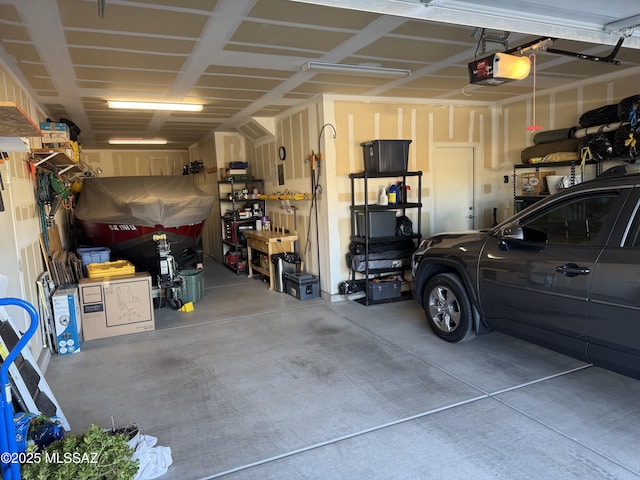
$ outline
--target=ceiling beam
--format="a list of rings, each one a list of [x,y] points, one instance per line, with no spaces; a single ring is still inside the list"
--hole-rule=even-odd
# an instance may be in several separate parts
[[[544,36],[603,45],[616,45],[621,35],[614,27],[605,32],[605,24],[587,20],[584,15],[580,17],[554,16],[544,13],[544,7],[529,11],[500,8],[478,3],[452,0],[433,2],[426,4],[419,0],[369,0],[365,2],[361,0],[288,0],[295,2],[363,11],[385,15],[390,15],[437,22],[515,32],[539,36]],[[624,46],[628,48],[640,49],[640,32],[625,39]],[[629,17],[629,22],[634,23],[634,17]]]
[[[604,27],[605,32],[617,32],[629,29],[633,29],[640,26],[640,15],[636,15],[629,17],[613,22],[607,23]]]
[[[326,62],[337,62],[351,55],[381,36],[391,32],[406,21],[405,19],[385,17],[376,20],[336,48],[313,61]],[[256,100],[249,106],[236,114],[223,124],[220,128],[236,128],[247,116],[254,116],[257,111],[276,101],[281,104],[287,100],[282,98],[285,94],[313,77],[316,73],[302,70],[303,62],[296,66],[298,72],[260,98]]]
[[[67,111],[69,119],[75,123],[83,126],[83,136],[93,139],[93,133],[82,103],[82,99],[78,97],[73,65],[67,49],[61,49],[58,45],[65,45],[66,41],[63,30],[58,27],[61,22],[56,2],[41,2],[37,0],[22,0],[16,7],[21,15],[28,30],[34,46],[43,62],[58,93],[57,103],[63,103]]]

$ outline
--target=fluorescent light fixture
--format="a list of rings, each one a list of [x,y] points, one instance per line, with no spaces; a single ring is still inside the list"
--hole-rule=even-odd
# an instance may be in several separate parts
[[[109,139],[108,143],[112,145],[165,145],[168,143],[166,139],[162,139],[158,138],[154,139],[130,138],[122,138],[120,139]]]
[[[200,104],[169,103],[155,102],[144,102],[122,101],[108,101],[108,108],[127,109],[160,110],[179,111],[202,111],[204,105]]]
[[[377,66],[343,64],[309,61],[302,65],[302,71],[315,71],[347,74],[365,76],[398,78],[411,76],[411,70],[381,67]]]

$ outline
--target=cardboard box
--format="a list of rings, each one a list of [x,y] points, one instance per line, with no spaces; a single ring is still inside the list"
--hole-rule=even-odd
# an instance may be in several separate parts
[[[149,273],[138,273],[130,275],[118,276],[107,278],[89,278],[81,279],[78,286],[80,299],[83,335],[85,340],[89,340],[154,330],[155,326],[151,279]]]
[[[54,292],[51,297],[56,339],[56,350],[59,355],[66,355],[80,352],[82,340],[82,332],[81,313],[77,285],[60,285]]]
[[[40,128],[43,132],[48,131],[53,131],[64,132],[69,133],[69,128],[67,124],[66,123],[48,122],[40,122]]]
[[[68,132],[50,131],[43,131],[42,139],[42,143],[47,144],[53,144],[70,143],[70,136]]]
[[[67,123],[40,122],[40,128],[43,133],[42,140],[43,143],[70,143],[70,132]]]
[[[546,171],[542,172],[539,171],[535,172],[530,172],[521,174],[522,195],[540,195],[548,191],[546,183],[545,177],[549,175],[555,175],[555,171]]]

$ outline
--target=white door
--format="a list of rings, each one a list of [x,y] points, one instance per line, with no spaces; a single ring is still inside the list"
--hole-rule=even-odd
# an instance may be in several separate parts
[[[433,199],[433,217],[432,233],[464,231],[474,229],[474,171],[475,149],[471,146],[463,147],[438,147],[434,148]]]

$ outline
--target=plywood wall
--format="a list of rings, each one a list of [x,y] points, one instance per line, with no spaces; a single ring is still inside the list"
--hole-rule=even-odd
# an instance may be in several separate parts
[[[101,177],[127,176],[170,175],[182,175],[183,166],[190,162],[188,150],[84,150],[83,155],[83,161],[88,164],[96,171],[99,167]]]
[[[320,234],[316,240],[316,221],[315,212],[308,201],[295,202],[293,215],[283,208],[278,202],[269,202],[268,209],[273,224],[296,230],[300,238],[299,249],[308,271],[321,274],[321,289],[331,294],[337,293],[339,282],[350,278],[345,256],[349,249],[351,230],[350,201],[352,195],[348,174],[365,170],[361,143],[375,139],[411,139],[408,170],[422,170],[425,174],[422,195],[425,206],[422,213],[423,235],[429,234],[430,210],[429,206],[431,162],[435,144],[473,145],[482,150],[480,179],[492,183],[497,175],[488,173],[496,168],[492,161],[494,145],[492,124],[493,116],[492,108],[488,104],[467,105],[429,104],[425,102],[405,102],[325,96],[278,119],[276,123],[276,138],[254,142],[254,156],[257,172],[265,178],[267,192],[290,191],[311,193],[311,167],[307,159],[311,152],[322,153],[318,182],[322,193],[318,193],[318,230]],[[483,196],[489,199],[486,204],[492,206],[495,195],[493,185],[482,187]],[[285,185],[279,185],[276,173],[278,166],[284,168]],[[378,185],[374,181],[368,194],[372,202],[376,201]],[[286,160],[280,161],[277,154],[281,145],[287,152]],[[482,222],[491,222],[490,209],[488,205]],[[417,199],[417,184],[410,194]]]
[[[333,122],[336,128],[334,172],[335,189],[338,199],[331,217],[335,224],[328,227],[339,231],[338,244],[330,250],[341,257],[334,263],[332,288],[335,293],[339,282],[348,278],[350,273],[344,257],[348,250],[352,228],[350,215],[351,187],[348,174],[364,171],[364,156],[361,143],[377,139],[400,139],[411,140],[408,161],[408,171],[423,171],[421,232],[424,237],[430,234],[430,222],[432,210],[433,159],[437,152],[436,145],[467,145],[477,148],[477,156],[478,208],[482,213],[478,221],[484,226],[491,220],[490,213],[496,199],[496,167],[493,162],[494,150],[493,108],[486,104],[469,104],[459,105],[411,101],[334,98],[332,102]],[[388,187],[395,179],[383,179],[369,182],[369,190],[366,194],[371,203],[375,203],[381,186]],[[417,179],[411,178],[413,188],[409,193],[409,201],[417,201]],[[407,211],[408,215],[417,226],[417,211]],[[362,203],[364,192],[356,192],[356,202]]]
[[[542,131],[579,127],[580,116],[586,112],[608,105],[616,104],[626,97],[639,94],[640,90],[634,77],[628,78],[616,78],[600,83],[586,84],[542,92],[534,96],[533,94],[509,102],[505,102],[499,106],[501,114],[498,145],[503,147],[499,153],[502,164],[507,167],[521,162],[521,152],[524,148],[534,145],[535,134]],[[588,166],[584,172],[584,180],[595,178],[596,172],[595,166]],[[556,174],[568,175],[571,167],[555,167]],[[621,161],[612,159],[599,167],[601,171]],[[528,127],[536,125],[541,128],[537,131],[529,131]]]
[[[219,223],[220,217],[219,203],[217,201],[217,184],[218,172],[215,136],[211,133],[189,149],[189,162],[203,161],[203,172],[193,175],[197,185],[206,192],[214,196],[215,200],[211,211],[203,226],[202,235],[202,244],[204,256],[205,255],[220,259],[218,252],[221,251],[221,243]]]
[[[527,132],[526,127],[535,123],[544,131],[579,126],[579,120],[581,115],[586,112],[606,105],[617,104],[621,99],[640,93],[640,89],[635,78],[615,79],[602,83],[584,85],[566,89],[558,89],[533,95],[529,95],[510,102],[504,102],[501,106],[504,115],[508,115],[509,121],[503,121],[502,136],[506,144],[505,152],[509,155],[509,159],[519,158],[519,154],[523,147],[531,146],[536,132]],[[532,117],[535,108],[535,122]]]
[[[222,214],[219,199],[218,183],[225,178],[225,169],[231,161],[247,161],[250,165],[249,173],[255,176],[260,176],[251,160],[251,152],[248,139],[238,132],[213,132],[189,149],[189,157],[190,161],[202,160],[204,167],[204,171],[194,176],[197,185],[208,193],[214,196],[214,204],[210,214],[204,224],[202,235],[204,254],[223,263],[223,255],[221,219]]]
[[[255,174],[265,180],[265,193],[305,193],[309,198],[313,194],[311,164],[307,158],[313,153],[318,153],[318,127],[321,108],[320,102],[316,100],[277,119],[275,138],[266,136],[253,142],[253,166]],[[318,190],[315,203],[308,199],[285,202],[274,200],[267,200],[266,210],[273,227],[286,229],[299,235],[297,252],[301,255],[307,271],[316,274],[326,270],[320,266],[325,250],[319,254],[316,235],[316,206],[321,206],[318,210],[318,220],[319,230],[324,237],[326,230],[326,211],[322,210],[325,196]],[[320,169],[314,172],[317,179],[316,184],[325,182],[326,178],[321,164]],[[284,147],[286,158],[280,161],[279,153],[280,147]],[[284,173],[279,175],[279,169]]]
[[[0,230],[2,234],[2,248],[0,252],[0,273],[8,275],[8,290],[6,296],[15,297],[22,299],[38,307],[38,295],[36,281],[45,270],[44,263],[39,244],[40,222],[39,212],[34,193],[35,183],[29,171],[27,154],[8,152],[9,157],[0,166],[4,188],[1,192],[6,210],[0,213]],[[14,102],[36,122],[44,120],[44,116],[18,82],[7,70],[0,66],[0,101]],[[25,311],[17,307],[9,307],[8,311],[18,328],[24,331],[28,324],[29,318]],[[29,344],[34,357],[38,359],[44,347],[42,327]]]

